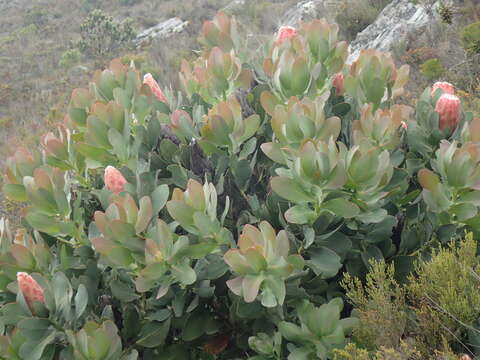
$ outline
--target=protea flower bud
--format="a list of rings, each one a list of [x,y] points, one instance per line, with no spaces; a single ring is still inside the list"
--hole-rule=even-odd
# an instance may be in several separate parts
[[[454,86],[450,83],[446,82],[437,82],[433,84],[431,91],[431,96],[433,96],[436,90],[440,88],[441,89],[442,89],[444,93],[453,95],[455,94],[455,90]]]
[[[17,280],[19,289],[22,293],[29,308],[33,313],[33,304],[35,301],[39,302],[44,303],[45,299],[44,298],[44,294],[43,290],[40,286],[28,273],[24,272],[17,272]]]
[[[439,99],[436,104],[435,110],[439,115],[439,127],[441,131],[448,127],[453,131],[456,127],[460,118],[460,100],[457,96],[450,94],[443,94]]]
[[[156,81],[150,73],[144,74],[144,78],[143,83],[149,86],[152,92],[157,99],[162,102],[167,103],[169,103],[168,102],[160,87]]]
[[[344,77],[342,73],[340,72],[336,74],[333,83],[333,85],[336,89],[336,96],[342,96],[344,93]]]
[[[286,39],[288,39],[292,38],[297,35],[297,31],[294,27],[288,26],[281,26],[279,30],[277,36],[277,40],[276,38],[275,44],[278,45],[282,44]]]
[[[124,186],[127,182],[126,180],[119,170],[118,171],[115,167],[109,166],[105,169],[104,180],[105,184],[107,188],[108,189],[114,193],[117,194],[123,191],[124,191]]]
[[[472,358],[468,355],[464,354],[466,355],[464,355],[459,359],[462,360],[472,360]]]

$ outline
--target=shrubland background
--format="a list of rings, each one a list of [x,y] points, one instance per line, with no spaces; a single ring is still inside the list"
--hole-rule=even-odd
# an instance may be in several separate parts
[[[96,68],[104,67],[113,57],[123,56],[126,62],[133,60],[143,69],[152,73],[164,85],[177,86],[179,62],[182,57],[189,57],[198,47],[196,39],[201,24],[225,7],[245,25],[243,30],[250,34],[252,50],[262,36],[268,36],[278,28],[283,14],[300,2],[295,0],[275,1],[262,1],[246,0],[242,6],[231,6],[232,0],[207,0],[185,1],[163,0],[66,0],[58,1],[36,0],[17,0],[13,1],[0,1],[0,153],[7,154],[17,143],[30,144],[44,128],[60,119],[72,89],[85,83]],[[454,21],[450,24],[439,21],[433,32],[416,37],[407,47],[400,42],[394,52],[397,61],[413,66],[410,87],[411,96],[415,96],[432,81],[440,79],[450,80],[465,93],[466,99],[473,99],[478,91],[478,62],[458,61],[465,57],[461,43],[461,28],[479,19],[475,1],[464,1],[462,5],[452,9]],[[97,53],[79,49],[81,26],[95,9],[100,9],[116,23],[131,21],[132,30],[137,33],[162,21],[176,16],[190,22],[184,31],[169,38],[154,40],[141,46],[135,46],[128,39],[105,51]],[[353,40],[358,32],[371,24],[390,0],[337,0],[337,13],[334,19],[340,26],[344,39]],[[466,103],[478,112],[480,104]],[[423,0],[426,6],[431,6],[431,0]],[[1,156],[0,167],[6,157]]]
[[[247,45],[253,52],[263,37],[269,37],[277,30],[286,11],[296,5],[297,1],[246,1],[243,6],[228,7],[232,1],[183,1],[111,0],[107,1],[0,1],[0,131],[2,162],[17,145],[34,146],[40,134],[62,119],[72,89],[85,85],[95,69],[105,67],[112,58],[120,56],[125,64],[133,61],[142,73],[151,72],[163,87],[178,88],[177,74],[181,58],[193,58],[199,49],[196,40],[202,21],[212,18],[217,11],[226,8],[244,24],[241,31],[247,33]],[[341,283],[362,324],[352,335],[356,343],[334,353],[337,360],[372,359],[367,350],[375,351],[374,359],[417,359],[435,348],[439,353],[428,358],[457,359],[466,348],[456,337],[467,332],[471,347],[479,345],[478,329],[472,327],[477,320],[480,301],[478,290],[480,268],[479,257],[475,256],[477,245],[469,235],[457,248],[452,244],[451,249],[434,250],[429,261],[418,263],[416,271],[417,277],[406,285],[397,283],[392,265],[373,263],[365,285],[347,274]],[[397,63],[408,63],[412,70],[407,92],[401,101],[413,105],[421,92],[434,81],[445,80],[455,84],[465,109],[473,111],[476,117],[480,116],[479,91],[479,28],[466,27],[479,21],[478,1],[459,1],[456,7],[441,6],[430,10],[438,12],[439,20],[430,26],[428,32],[413,35],[408,44],[399,42],[393,51]],[[337,2],[337,12],[327,20],[339,22],[344,40],[353,40],[357,33],[373,22],[389,1],[363,0]],[[184,31],[167,39],[153,40],[136,47],[133,42],[135,34],[162,21],[176,16],[190,22]],[[4,202],[0,209],[14,220],[17,209],[10,203]],[[449,349],[449,343],[459,342],[455,349]]]
[[[112,58],[119,56],[127,63],[133,60],[144,72],[151,72],[161,85],[178,88],[178,71],[181,58],[192,56],[198,48],[196,40],[201,24],[222,9],[238,18],[244,26],[242,30],[249,34],[249,45],[253,51],[262,37],[269,36],[279,27],[286,11],[295,7],[299,1],[291,0],[260,1],[246,0],[242,6],[231,0],[204,0],[186,1],[164,0],[67,0],[58,1],[37,0],[0,1],[0,154],[0,170],[6,158],[18,144],[33,144],[43,132],[55,122],[61,121],[72,89],[86,84],[95,69],[105,67]],[[396,61],[411,65],[411,75],[406,96],[414,100],[431,81],[446,80],[455,84],[460,91],[464,107],[479,114],[480,106],[478,102],[480,65],[479,54],[467,54],[462,43],[462,29],[467,25],[479,20],[480,5],[475,0],[459,1],[452,7],[439,8],[430,0],[411,0],[416,3],[421,2],[433,11],[441,12],[439,21],[426,33],[418,34],[407,44],[399,43],[393,51]],[[361,31],[373,22],[390,0],[335,0],[336,12],[328,20],[337,22],[340,26],[343,38],[350,41]],[[139,46],[131,41],[137,33],[172,17],[178,17],[189,23],[182,32],[165,39],[155,39]],[[92,31],[94,21],[87,21],[96,9],[101,10],[97,15],[111,17],[110,25],[118,26],[118,33],[113,32],[112,46],[100,49],[95,47],[95,34],[100,35],[104,44],[105,34],[112,34],[112,28]],[[13,217],[16,209],[2,198],[0,193],[0,215]],[[115,35],[125,35],[123,39],[115,39]]]
[[[240,7],[230,0],[207,0],[185,1],[163,0],[82,0],[78,1],[16,0],[12,1],[0,1],[0,154],[0,170],[5,159],[18,144],[29,145],[38,140],[38,136],[53,124],[61,120],[72,89],[85,84],[96,68],[104,68],[112,58],[119,56],[127,63],[133,60],[143,71],[152,73],[163,86],[178,87],[178,71],[181,58],[192,56],[198,48],[196,40],[201,24],[222,9],[238,18],[244,26],[242,30],[249,34],[249,45],[253,51],[261,38],[271,35],[281,24],[282,16],[299,2],[294,0],[276,1],[247,0]],[[397,63],[408,63],[412,68],[406,96],[414,100],[430,82],[445,79],[455,84],[460,91],[463,106],[478,115],[480,111],[478,96],[480,92],[479,84],[480,62],[479,54],[466,51],[461,39],[464,27],[479,20],[479,4],[474,1],[460,1],[454,6],[437,7],[431,0],[411,0],[416,3],[420,2],[432,11],[439,13],[439,20],[430,26],[428,31],[413,35],[408,44],[400,43],[392,50]],[[361,31],[373,22],[390,0],[336,0],[335,20],[340,26],[343,38],[350,41]],[[81,39],[94,44],[95,29],[88,34],[82,33],[82,28],[92,28],[92,22],[87,23],[94,10],[101,10],[101,16],[111,17],[111,24],[119,26],[119,35],[127,32],[124,24],[128,23],[130,33],[123,40],[113,39],[111,48],[95,49],[82,47]],[[132,41],[136,33],[175,16],[189,22],[183,31],[168,38],[157,39],[138,45]],[[16,209],[4,200],[0,193],[0,214],[12,217]],[[108,28],[96,32],[102,37],[113,32]]]

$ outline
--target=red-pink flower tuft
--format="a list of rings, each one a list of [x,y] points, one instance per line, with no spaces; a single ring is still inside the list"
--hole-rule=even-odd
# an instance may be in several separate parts
[[[160,101],[165,103],[169,103],[168,102],[159,85],[157,82],[150,73],[144,74],[144,78],[143,83],[149,86],[154,96]]]
[[[115,167],[109,166],[105,169],[104,180],[105,184],[107,188],[108,189],[114,193],[117,194],[123,191],[124,191],[124,186],[127,182],[126,180],[119,170],[118,171]]]
[[[33,304],[35,301],[39,302],[44,303],[45,299],[44,298],[44,294],[43,290],[37,282],[28,273],[24,272],[17,272],[17,280],[19,289],[22,293],[29,308],[33,313]]]
[[[344,93],[344,77],[342,73],[340,72],[336,74],[333,83],[333,85],[336,89],[336,96],[342,96]]]
[[[276,38],[275,44],[278,45],[282,44],[286,39],[294,38],[297,34],[297,30],[293,27],[289,26],[281,26],[279,30],[277,36],[277,40]]]
[[[435,110],[439,115],[439,127],[441,131],[448,127],[453,131],[456,127],[460,119],[460,105],[461,101],[457,96],[450,94],[443,94],[439,99],[436,104]]]
[[[455,88],[451,83],[447,82],[437,82],[433,84],[431,91],[431,96],[433,96],[436,90],[440,88],[441,89],[443,90],[443,93],[454,95],[455,93]]]

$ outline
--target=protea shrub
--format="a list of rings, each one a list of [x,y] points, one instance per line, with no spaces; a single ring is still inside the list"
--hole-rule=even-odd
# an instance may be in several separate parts
[[[43,137],[38,148],[19,148],[6,161],[4,193],[9,199],[23,204],[22,229],[15,237],[6,220],[0,221],[0,357],[6,359],[89,359],[93,360],[176,359],[333,359],[335,351],[346,347],[359,324],[339,285],[345,273],[363,279],[373,260],[394,263],[399,282],[410,277],[419,254],[428,256],[430,249],[460,238],[467,232],[480,233],[480,144],[472,114],[464,112],[451,87],[439,83],[424,91],[414,108],[399,101],[408,77],[408,66],[397,67],[390,54],[365,49],[351,65],[346,64],[348,45],[338,39],[338,26],[317,19],[294,28],[282,27],[260,50],[249,53],[235,20],[221,13],[202,27],[201,50],[193,61],[183,60],[179,72],[182,88],[163,93],[167,85],[115,58],[108,68],[96,71],[89,86],[73,90],[64,123]],[[455,334],[459,343],[475,345],[466,332]],[[429,349],[426,359],[438,349]]]

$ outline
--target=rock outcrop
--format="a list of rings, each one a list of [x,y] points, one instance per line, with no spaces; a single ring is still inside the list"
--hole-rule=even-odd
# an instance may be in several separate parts
[[[170,37],[174,34],[182,32],[189,23],[189,21],[185,21],[177,17],[173,17],[145,30],[136,36],[135,42],[138,46],[153,39],[164,38]]]
[[[386,6],[374,22],[357,35],[356,39],[350,44],[350,55],[347,61],[349,64],[357,59],[362,49],[373,48],[383,51],[391,51],[396,46],[403,43],[405,46],[412,35],[428,26],[435,18],[434,6],[425,7],[421,5],[415,4],[410,0],[393,0],[390,4]]]
[[[296,26],[302,21],[308,21],[312,19],[319,18],[331,18],[330,14],[334,17],[339,0],[305,0],[299,2],[293,7],[287,11],[281,19],[280,21],[281,25]]]

